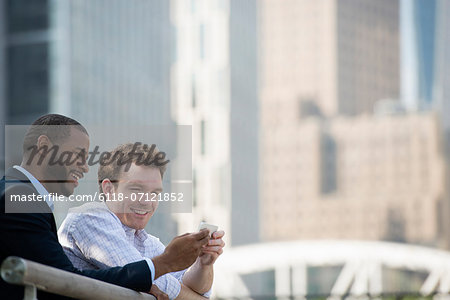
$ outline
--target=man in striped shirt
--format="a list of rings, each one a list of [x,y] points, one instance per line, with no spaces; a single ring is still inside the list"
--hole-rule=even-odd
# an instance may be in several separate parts
[[[132,161],[128,168],[117,161],[99,166],[98,176],[100,192],[105,195],[105,199],[110,201],[88,203],[70,210],[58,232],[60,241],[67,255],[74,265],[81,269],[93,269],[124,265],[128,263],[154,257],[161,254],[166,247],[157,238],[147,233],[144,228],[157,209],[158,201],[148,201],[163,191],[162,178],[166,169],[166,164],[158,164],[156,159],[149,158],[150,164],[141,164],[138,159],[149,154],[148,148],[129,143],[121,145],[113,150],[110,157],[118,158],[122,155],[128,156]],[[196,261],[189,269],[164,275],[157,279],[151,293],[157,295],[162,292],[168,295],[169,299],[203,299],[209,297],[213,279],[213,264],[223,251],[224,243],[222,239],[224,231],[217,231],[213,236]],[[159,152],[151,148],[153,156]]]

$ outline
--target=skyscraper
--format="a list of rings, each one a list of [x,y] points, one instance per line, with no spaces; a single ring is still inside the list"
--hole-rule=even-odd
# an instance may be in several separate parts
[[[29,124],[40,115],[50,112],[60,113],[73,117],[89,128],[93,125],[113,125],[125,127],[130,126],[173,125],[170,113],[170,72],[172,47],[170,17],[170,2],[162,0],[151,1],[141,0],[127,2],[116,0],[101,0],[59,1],[41,0],[31,1],[1,0],[3,16],[0,21],[5,29],[5,37],[1,39],[4,63],[2,70],[6,81],[6,123],[11,124]],[[163,216],[156,214],[152,221],[152,232],[157,235],[164,232],[163,240],[174,235],[177,231],[175,225],[170,222],[170,215]],[[96,171],[93,167],[88,174],[95,184]],[[77,192],[84,191],[81,185]]]
[[[434,81],[433,92],[435,99],[437,108],[440,112],[443,126],[447,131],[450,130],[450,121],[449,117],[450,111],[450,29],[450,5],[449,1],[442,0],[438,0],[436,7],[436,37],[437,35],[435,53],[436,53],[434,73]]]
[[[230,33],[229,37],[230,61],[230,119],[230,129],[231,182],[232,201],[231,216],[231,241],[233,246],[259,242],[259,218],[260,214],[259,193],[259,129],[258,52],[258,0],[247,1],[230,0]]]
[[[28,1],[9,1],[1,0],[2,11],[1,25],[3,29],[2,48],[2,72],[4,77],[5,121],[9,124],[25,124],[46,112],[50,109],[50,64],[52,39],[51,35],[50,2],[46,0]]]
[[[399,68],[399,19],[398,15],[399,5],[398,1],[383,0],[379,1],[362,1],[356,0],[326,1],[285,1],[263,0],[261,4],[260,22],[261,72],[261,95],[262,123],[275,122],[281,123],[294,122],[299,118],[301,107],[311,105],[316,106],[324,116],[345,115],[356,115],[362,113],[371,113],[375,102],[384,98],[398,99],[400,87]]]
[[[388,160],[400,143],[411,151],[429,151],[427,162],[432,164],[432,174],[418,172],[414,180],[422,176],[424,181],[434,177],[438,183],[443,179],[443,174],[438,167],[442,160],[439,144],[439,122],[432,116],[414,118],[405,116],[392,117],[395,121],[381,120],[378,116],[364,117],[360,115],[373,115],[374,105],[385,98],[398,102],[400,89],[399,24],[399,1],[367,1],[355,0],[333,1],[275,1],[267,0],[261,2],[260,24],[261,112],[261,172],[261,233],[265,240],[320,237],[373,238],[420,240],[432,243],[437,234],[437,224],[431,224],[421,236],[415,236],[401,231],[403,218],[407,219],[408,227],[418,223],[406,215],[398,214],[403,200],[395,199],[390,203],[389,196],[380,196],[383,201],[374,198],[378,191],[371,184],[376,182],[377,176],[386,177],[392,170],[388,166],[384,175],[373,175],[379,171],[377,165],[366,159],[362,149],[372,142],[375,148],[379,140],[387,138],[387,128],[391,126],[398,144],[382,151],[385,163],[395,169],[397,162]],[[379,232],[365,230],[371,226],[363,224],[369,211],[368,207],[375,207],[378,202],[381,219],[392,227],[382,229],[378,225]],[[419,203],[431,197],[429,211],[438,207],[443,187],[437,184],[423,190]],[[422,125],[430,147],[423,145],[425,150],[413,150],[416,144],[408,142],[416,138],[409,128]],[[406,164],[420,164],[421,156],[410,155]],[[408,178],[403,176],[396,179],[394,185],[404,186]],[[365,170],[371,174],[365,183],[357,183],[358,176],[364,178]],[[350,220],[347,213],[354,217],[350,223],[344,223]],[[347,226],[358,231],[344,230]],[[355,163],[350,169],[346,163]]]
[[[409,109],[416,110],[430,109],[433,108],[433,91],[436,62],[436,46],[438,42],[438,37],[436,29],[437,4],[437,0],[403,0],[401,3],[401,42],[402,64],[402,95],[404,103]]]
[[[50,3],[46,0],[28,1],[14,1],[0,0],[0,120],[1,127],[0,140],[0,174],[3,174],[5,150],[4,139],[4,124],[27,124],[48,111],[50,106],[50,88],[49,84],[50,76],[50,64],[49,66],[51,43],[49,7]],[[17,153],[18,160],[21,153]]]
[[[140,125],[161,124],[170,123],[170,73],[171,47],[170,6],[167,1],[150,1],[140,0],[131,2],[100,0],[93,1],[83,0],[81,1],[55,1],[52,18],[55,29],[55,44],[53,48],[52,109],[66,112],[86,123],[100,124],[105,122]],[[99,120],[99,114],[109,117]]]
[[[434,113],[375,116],[341,117],[331,120],[312,118],[301,122],[295,133],[287,134],[278,133],[278,143],[289,140],[290,146],[273,156],[275,163],[266,162],[267,172],[263,185],[267,198],[263,198],[262,233],[265,240],[334,238],[332,239],[381,239],[402,242],[422,243],[435,246],[448,247],[449,230],[446,224],[448,202],[445,185],[445,165],[440,124]]]
[[[176,124],[187,124],[192,125],[193,188],[194,193],[192,214],[183,214],[178,216],[179,232],[188,232],[196,230],[199,222],[204,221],[215,224],[228,233],[230,232],[231,189],[230,172],[231,168],[230,153],[230,86],[229,29],[229,7],[227,1],[212,1],[196,0],[190,1],[176,0],[171,2],[172,19],[175,35],[176,51],[172,68],[172,114]],[[228,243],[230,235],[226,234],[225,238]]]

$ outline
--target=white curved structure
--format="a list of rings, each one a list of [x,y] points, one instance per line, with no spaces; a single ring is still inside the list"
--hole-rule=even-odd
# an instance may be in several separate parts
[[[356,241],[320,240],[318,241],[301,241],[265,243],[225,249],[224,253],[216,263],[216,271],[215,290],[216,296],[225,297],[237,296],[242,297],[249,296],[248,292],[239,275],[271,270],[275,270],[275,291],[277,296],[289,296],[291,293],[296,296],[303,296],[307,294],[307,266],[333,266],[344,265],[329,295],[340,297],[348,293],[354,296],[368,295],[375,296],[383,293],[382,278],[382,267],[421,272],[426,272],[428,276],[421,288],[420,292],[425,295],[436,292],[446,294],[450,293],[450,252],[420,246],[373,241]]]

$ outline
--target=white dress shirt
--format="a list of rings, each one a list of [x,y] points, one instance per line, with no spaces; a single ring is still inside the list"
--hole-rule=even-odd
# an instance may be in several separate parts
[[[53,213],[54,210],[54,205],[53,200],[49,193],[46,189],[32,174],[22,167],[14,164],[13,168],[23,173],[28,179],[40,195],[44,197],[44,200],[50,208]]]
[[[91,202],[69,210],[68,215],[60,227],[58,232],[59,240],[69,258],[76,267],[82,269],[93,269],[120,266],[144,259],[150,259],[163,253],[165,248],[159,239],[149,234],[144,230],[136,230],[123,225],[118,217],[112,212],[108,208],[104,202]],[[181,288],[182,277],[186,270],[170,273],[157,278],[154,282],[160,290],[168,294],[170,299],[175,299],[180,292]],[[204,295],[209,297],[210,291]]]

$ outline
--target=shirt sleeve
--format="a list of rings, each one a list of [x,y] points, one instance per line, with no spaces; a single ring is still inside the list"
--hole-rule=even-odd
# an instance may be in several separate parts
[[[127,239],[124,231],[120,223],[116,220],[107,212],[99,212],[95,214],[91,213],[80,214],[76,220],[70,224],[69,232],[71,232],[74,243],[80,250],[87,260],[94,265],[100,268],[118,266],[122,266],[129,263],[143,260],[143,258],[137,249],[130,244]]]
[[[147,258],[145,258],[146,261],[149,267],[151,272],[151,277],[153,283],[155,280],[155,268],[153,263],[151,259]]]
[[[169,273],[162,276],[158,278],[154,281],[154,284],[158,286],[159,289],[168,295],[169,299],[173,300],[174,299],[178,296],[181,290],[181,285],[177,279]]]
[[[156,279],[154,283],[157,285],[160,290],[164,292],[168,295],[170,299],[175,299],[179,294],[181,290],[181,283],[178,278],[177,274],[180,273],[184,274],[185,270],[184,271],[174,272],[166,274]],[[146,241],[145,253],[146,257],[152,258],[156,256],[160,255],[165,251],[165,247],[158,238],[150,235]]]

